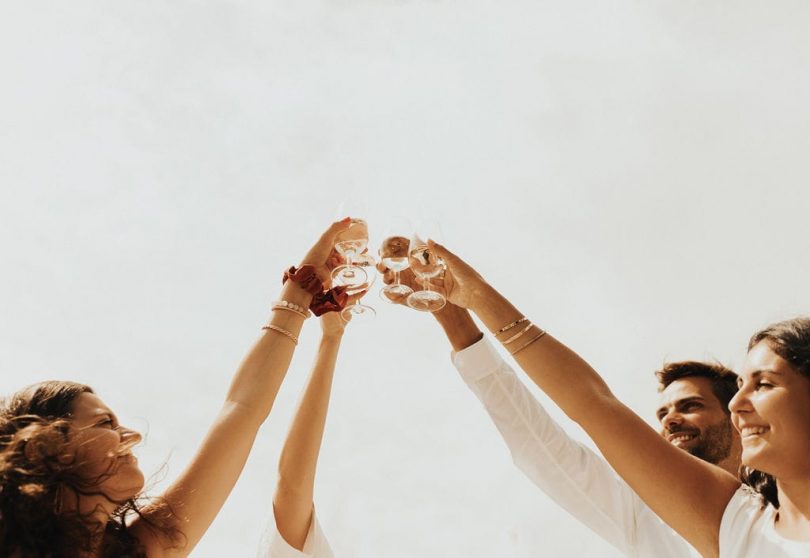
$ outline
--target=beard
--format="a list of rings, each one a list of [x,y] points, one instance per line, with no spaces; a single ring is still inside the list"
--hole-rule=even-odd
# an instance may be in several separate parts
[[[697,444],[686,450],[692,455],[712,464],[718,464],[730,455],[732,444],[732,426],[730,421],[724,421],[708,427],[701,433]]]

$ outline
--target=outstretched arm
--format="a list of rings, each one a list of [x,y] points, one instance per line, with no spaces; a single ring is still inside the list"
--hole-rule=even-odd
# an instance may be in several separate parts
[[[580,424],[599,447],[606,459],[640,497],[662,518],[705,556],[718,555],[719,526],[725,507],[739,484],[735,478],[718,467],[708,464],[670,445],[640,418],[613,395],[599,375],[573,351],[549,335],[540,336],[540,328],[532,327],[508,346],[516,360],[529,377],[555,401],[567,415]],[[455,255],[439,245],[430,244],[448,266],[445,286],[450,301],[473,310],[489,330],[495,332],[523,317],[521,313],[467,264]],[[523,330],[524,323],[498,336],[501,343]]]
[[[149,556],[186,556],[193,550],[218,513],[239,477],[249,454],[259,427],[267,417],[289,366],[296,345],[292,338],[276,329],[266,329],[242,362],[232,381],[223,405],[192,461],[161,497],[171,510],[174,522],[183,535],[181,541],[167,541],[153,531],[145,521],[134,521],[131,531],[146,546]],[[315,266],[316,272],[322,280],[328,281],[327,261],[334,245],[335,235],[349,227],[349,221],[345,220],[333,224],[320,238],[301,262]],[[274,311],[269,324],[297,338],[300,333],[304,317],[290,311]],[[313,297],[296,283],[288,281],[282,289],[280,299],[308,308]]]
[[[314,483],[317,463],[322,441],[337,356],[345,325],[337,313],[326,313],[321,318],[323,334],[314,365],[280,456],[277,486],[273,502],[274,514],[278,531],[287,543],[299,550],[303,549],[312,519]]]

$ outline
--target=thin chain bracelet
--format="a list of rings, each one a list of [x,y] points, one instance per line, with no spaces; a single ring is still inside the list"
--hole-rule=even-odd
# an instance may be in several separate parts
[[[540,329],[540,333],[510,354],[513,356],[527,347],[539,339],[546,335],[547,331]]]

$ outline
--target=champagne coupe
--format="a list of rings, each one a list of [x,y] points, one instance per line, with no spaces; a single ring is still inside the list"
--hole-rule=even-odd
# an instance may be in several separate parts
[[[447,299],[440,293],[431,289],[430,279],[437,277],[444,271],[445,267],[444,263],[427,244],[427,238],[435,240],[441,235],[438,224],[431,222],[422,222],[417,228],[411,239],[409,250],[409,261],[410,267],[416,277],[422,280],[423,290],[413,292],[407,299],[407,303],[411,308],[421,311],[434,312],[444,307]]]
[[[362,304],[358,300],[353,304],[347,306],[340,312],[341,318],[345,321],[355,321],[359,320],[361,323],[370,322],[376,315],[376,311],[370,306]],[[350,297],[370,288],[374,283],[376,279],[376,274],[371,274],[370,280],[366,283],[360,285],[348,286],[346,292]],[[373,267],[376,264],[374,258],[364,254],[356,263],[363,266]]]
[[[332,273],[333,284],[351,287],[362,286],[368,282],[368,273],[360,266],[355,264],[355,260],[363,254],[368,244],[368,230],[366,222],[362,219],[352,218],[349,228],[342,232],[336,237],[335,250],[345,259],[346,263],[334,269]]]
[[[385,237],[379,250],[379,254],[382,264],[394,272],[394,282],[383,287],[380,292],[381,296],[389,303],[397,303],[406,299],[414,291],[408,286],[400,283],[399,273],[409,267],[409,255],[410,239],[406,236],[411,229],[410,223],[405,218],[397,218],[390,221],[385,233]]]

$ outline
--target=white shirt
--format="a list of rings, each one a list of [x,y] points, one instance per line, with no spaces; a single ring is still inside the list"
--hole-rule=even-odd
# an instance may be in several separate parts
[[[786,539],[775,531],[775,521],[777,510],[770,504],[763,509],[760,497],[751,489],[742,485],[729,502],[722,518],[720,530],[720,558],[810,558],[810,542],[794,541]]]
[[[288,544],[278,531],[274,518],[269,521],[259,547],[258,558],[334,558],[334,555],[324,534],[313,510],[310,526],[302,551],[297,550]]]
[[[481,401],[507,444],[515,463],[529,479],[569,513],[627,556],[664,558],[700,556],[693,548],[658,517],[616,473],[605,460],[589,449],[572,440],[546,412],[486,338],[477,343],[452,355],[453,363],[467,384]]]

